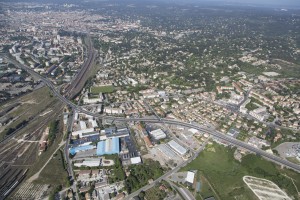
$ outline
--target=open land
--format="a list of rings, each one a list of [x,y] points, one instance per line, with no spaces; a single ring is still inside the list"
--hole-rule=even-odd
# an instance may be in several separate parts
[[[192,162],[182,169],[183,171],[196,169],[202,172],[215,190],[221,199],[229,199],[234,196],[238,199],[256,199],[252,193],[243,182],[243,176],[248,175],[264,178],[272,181],[278,185],[282,189],[287,192],[288,196],[292,196],[296,199],[299,199],[295,187],[290,179],[285,176],[293,177],[296,186],[300,188],[300,175],[297,173],[286,169],[282,169],[278,166],[264,159],[251,154],[244,156],[241,163],[235,160],[233,156],[234,150],[215,144],[214,144],[208,149],[212,148],[216,151],[205,150]]]

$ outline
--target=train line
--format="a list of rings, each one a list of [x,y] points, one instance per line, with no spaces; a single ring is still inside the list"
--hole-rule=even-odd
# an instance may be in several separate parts
[[[2,200],[6,198],[18,185],[18,184],[22,182],[22,181],[25,177],[28,170],[29,169],[15,169],[13,172],[13,174],[3,182],[3,181],[4,180],[0,179],[2,184],[0,187],[0,200]],[[7,176],[7,173],[5,173],[4,176]]]
[[[87,78],[87,73],[92,65],[92,64],[94,61],[96,53],[93,47],[93,45],[90,36],[88,36],[88,41],[89,39],[88,46],[88,57],[87,59],[82,66],[76,76],[73,80],[72,83],[68,84],[64,92],[66,97],[73,99],[82,89],[86,81],[85,79]]]

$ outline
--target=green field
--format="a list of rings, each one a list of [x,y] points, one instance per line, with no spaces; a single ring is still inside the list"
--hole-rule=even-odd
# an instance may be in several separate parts
[[[111,93],[115,91],[115,90],[114,86],[110,85],[111,86],[104,86],[96,87],[92,87],[90,88],[90,92],[93,94],[99,94],[100,92],[105,93]]]
[[[200,190],[200,194],[198,193],[197,192],[196,199],[199,200],[197,199],[202,200],[200,199],[210,197],[212,196],[216,196],[213,190],[213,188],[211,188],[208,182],[204,176],[200,171],[198,174],[197,182],[198,181],[200,181],[201,185]],[[201,194],[201,198],[200,196]]]
[[[44,184],[48,184],[56,186],[61,185],[67,187],[69,186],[68,179],[68,174],[66,170],[66,167],[65,162],[63,156],[63,152],[61,151],[57,151],[57,152],[53,157],[51,160],[43,170],[37,180],[35,180],[35,183]]]
[[[292,196],[296,199],[300,199],[292,182],[287,176],[292,177],[297,187],[300,188],[300,174],[287,169],[282,169],[278,166],[258,156],[251,154],[244,157],[243,158],[241,163],[235,160],[233,156],[234,150],[214,143],[210,148],[205,150],[192,162],[182,169],[182,171],[192,170],[196,169],[202,172],[213,188],[221,199],[251,199],[257,199],[243,181],[242,176],[249,175],[268,179],[276,183],[279,187],[287,192],[289,196]],[[202,195],[207,195],[207,189],[202,188],[206,190],[199,193],[203,192]],[[212,148],[216,151],[211,151]]]

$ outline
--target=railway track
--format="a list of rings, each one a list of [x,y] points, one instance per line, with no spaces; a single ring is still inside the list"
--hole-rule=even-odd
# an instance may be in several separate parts
[[[95,56],[96,55],[90,36],[88,36],[88,41],[89,39],[88,46],[88,57],[86,61],[84,63],[80,70],[76,76],[73,80],[73,82],[68,85],[65,90],[65,96],[72,99],[73,98],[81,91],[86,81],[85,79],[87,79],[87,73],[91,67],[93,62],[94,62]]]
[[[6,179],[0,179],[1,180],[0,187],[0,200],[4,200],[18,185],[18,184],[22,182],[22,181],[25,177],[28,170],[29,169],[15,169],[15,170],[7,172],[6,172],[3,177]],[[13,173],[10,173],[11,172]],[[8,178],[5,178],[6,177]]]

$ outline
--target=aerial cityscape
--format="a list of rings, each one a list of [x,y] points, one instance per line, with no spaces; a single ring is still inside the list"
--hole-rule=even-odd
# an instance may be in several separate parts
[[[300,200],[300,2],[292,0],[282,1],[254,0],[240,1],[186,0],[47,0],[0,0],[0,200],[187,200]]]

